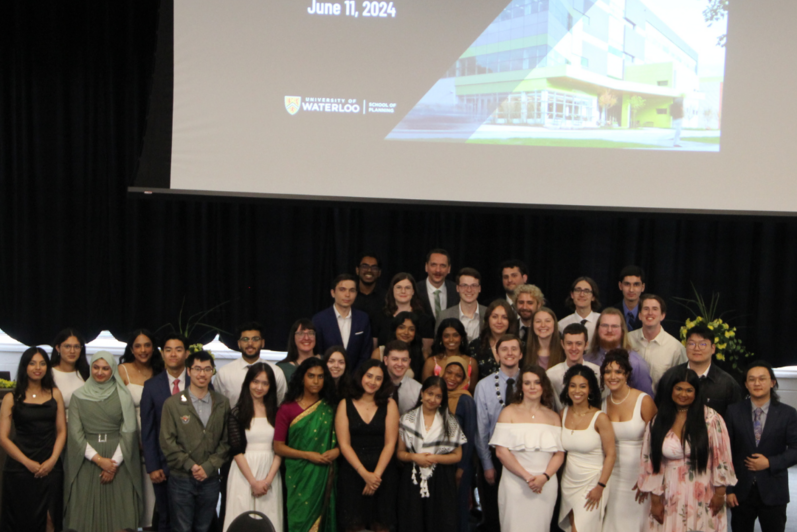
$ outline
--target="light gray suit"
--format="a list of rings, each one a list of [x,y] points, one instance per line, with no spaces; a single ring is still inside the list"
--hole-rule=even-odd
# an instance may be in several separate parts
[[[445,319],[450,318],[459,319],[460,315],[459,303],[442,311],[436,320],[435,329],[435,335],[441,323]],[[480,332],[483,322],[483,321],[487,308],[486,306],[479,304],[478,309],[480,319],[479,328]],[[470,338],[467,340],[470,341],[474,339]]]

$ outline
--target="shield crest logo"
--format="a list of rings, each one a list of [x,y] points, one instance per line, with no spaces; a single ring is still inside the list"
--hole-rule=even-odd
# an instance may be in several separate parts
[[[299,111],[301,102],[301,96],[285,96],[284,101],[285,99],[285,105],[286,109],[290,115],[295,115]]]
[[[186,416],[181,416],[181,420],[183,424],[187,424],[190,420],[190,415],[184,415]]]

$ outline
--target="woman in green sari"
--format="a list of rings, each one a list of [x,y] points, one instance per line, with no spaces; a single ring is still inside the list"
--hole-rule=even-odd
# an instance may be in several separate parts
[[[292,376],[284,401],[277,414],[274,439],[274,451],[284,459],[286,471],[285,482],[287,489],[287,532],[336,532],[335,499],[335,461],[339,455],[334,428],[336,396],[334,382],[325,364],[319,358],[305,359]],[[274,523],[277,529],[281,528],[281,523]]]
[[[104,350],[91,357],[91,377],[72,396],[69,409],[68,438],[65,468],[65,527],[83,532],[104,532],[129,528],[137,528],[141,511],[142,492],[136,414],[132,398],[117,370],[117,365],[112,355]]]

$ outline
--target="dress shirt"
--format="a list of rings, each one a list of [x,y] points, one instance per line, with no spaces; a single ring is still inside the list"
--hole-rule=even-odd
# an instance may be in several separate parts
[[[734,378],[723,370],[711,363],[704,373],[697,375],[701,377],[705,376],[705,379],[701,381],[701,388],[700,393],[704,400],[704,404],[718,412],[724,418],[725,412],[728,406],[737,402],[743,399],[742,388]],[[674,371],[678,368],[688,367],[692,369],[689,362],[677,366],[668,370],[662,378],[664,380],[670,372]]]
[[[170,393],[174,387],[174,380],[179,379],[178,387],[181,392],[185,390],[186,374],[186,370],[185,367],[179,377],[174,377],[167,372],[169,388]]]
[[[253,364],[246,362],[242,357],[225,365],[218,370],[214,380],[214,390],[227,397],[232,409],[236,405],[240,396],[242,386],[248,369]],[[287,385],[284,373],[281,368],[270,362],[262,359],[258,361],[269,364],[273,370],[276,382],[277,392],[277,403],[281,403],[287,390]]]
[[[440,303],[440,310],[445,310],[447,308],[447,290],[445,280],[439,288],[434,287],[427,276],[426,281],[426,286],[428,294],[430,306],[434,317],[437,318],[435,303],[435,291],[440,291],[439,295]]]
[[[510,377],[517,381],[520,372],[517,368],[514,375],[510,376],[504,373],[502,368],[496,373],[489,375],[481,380],[477,385],[474,398],[477,410],[477,432],[476,447],[479,458],[485,471],[494,469],[489,444],[500,414],[504,406],[499,400],[503,400],[506,392],[507,381]],[[496,390],[496,375],[498,379],[498,390]],[[495,392],[499,391],[500,395]]]
[[[563,406],[561,402],[560,395],[564,388],[564,378],[565,374],[570,367],[566,361],[553,366],[546,371],[546,373],[553,388],[555,393],[555,401],[558,412],[561,412]],[[600,366],[584,360],[582,364],[593,370],[599,383],[600,381]],[[604,391],[604,395],[608,389],[607,387]]]
[[[587,346],[594,336],[598,319],[600,318],[600,313],[593,311],[585,318],[576,313],[574,313],[560,320],[558,324],[561,333],[567,325],[574,323],[581,323],[583,319],[587,321],[583,324],[587,329],[588,333]]]
[[[334,304],[333,309],[335,313],[342,340],[342,345],[347,346],[351,334],[352,320],[352,309],[350,308],[347,316],[343,317]]]
[[[651,398],[655,398],[655,394],[652,387],[652,382],[649,369],[647,364],[635,350],[628,350],[629,356],[629,361],[632,368],[632,372],[631,377],[628,381],[629,386],[644,392],[651,396]],[[589,362],[601,366],[607,352],[601,347],[597,353],[585,353],[584,359]]]
[[[398,388],[398,406],[400,415],[402,415],[416,407],[421,393],[421,384],[405,374]]]
[[[193,406],[197,413],[203,426],[206,426],[211,414],[212,408],[212,403],[211,392],[207,391],[204,397],[199,398],[194,395],[189,387],[189,395],[192,401]]]
[[[481,330],[481,318],[478,303],[477,305],[474,314],[472,318],[467,317],[462,311],[462,304],[460,301],[459,308],[459,319],[466,331],[468,343],[478,338],[479,338]]]
[[[659,382],[664,373],[672,367],[687,362],[685,346],[661,327],[659,334],[649,342],[645,337],[641,328],[629,333],[629,339],[633,348],[648,365],[650,369],[650,374],[654,391],[656,390]]]

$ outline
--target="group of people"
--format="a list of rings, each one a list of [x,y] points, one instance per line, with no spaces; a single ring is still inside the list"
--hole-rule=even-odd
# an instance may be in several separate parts
[[[291,326],[286,358],[275,365],[261,360],[264,326],[252,321],[237,328],[240,358],[217,369],[209,352],[188,353],[188,340],[174,333],[157,340],[148,330],[133,331],[119,363],[104,351],[86,359],[84,338],[71,328],[58,333],[50,353],[33,346],[20,359],[16,388],[0,406],[0,443],[6,451],[0,530],[103,532],[141,526],[178,531],[227,530],[240,513],[262,511],[278,531],[468,531],[480,507],[481,530],[593,532],[727,530],[728,514],[734,532],[751,532],[757,518],[765,532],[785,530],[788,489],[787,468],[797,463],[797,411],[777,400],[775,372],[765,361],[754,362],[745,373],[746,400],[737,381],[713,363],[715,333],[701,325],[690,328],[684,345],[661,328],[667,310],[664,298],[645,292],[645,273],[635,266],[625,268],[618,279],[623,301],[602,310],[597,284],[587,276],[574,280],[567,303],[574,313],[559,321],[519,260],[501,265],[505,294],[485,306],[479,303],[480,273],[463,267],[451,282],[449,254],[438,248],[426,257],[427,280],[417,283],[409,273],[395,274],[386,292],[379,290],[380,263],[372,252],[359,257],[356,275],[341,274],[331,283],[332,306]]]

